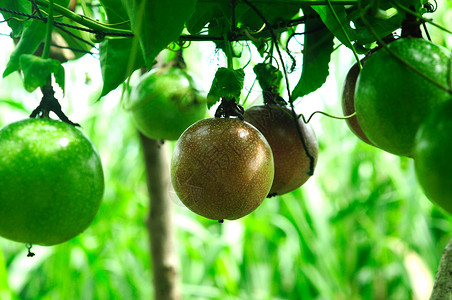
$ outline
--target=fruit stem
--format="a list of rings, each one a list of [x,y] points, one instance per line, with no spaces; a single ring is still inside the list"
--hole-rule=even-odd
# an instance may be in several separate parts
[[[186,69],[186,65],[185,61],[183,57],[183,51],[181,47],[176,53],[176,55],[174,59],[173,60],[173,66],[182,69]]]
[[[444,91],[451,95],[452,95],[452,87],[443,86],[442,84],[436,81],[419,70],[414,66],[407,62],[400,56],[395,53],[390,49],[388,47],[387,43],[384,42],[382,38],[380,38],[366,18],[365,16],[366,8],[361,13],[361,18],[363,22],[366,26],[370,32],[381,46],[386,51],[392,56],[405,66],[420,76]],[[450,60],[452,61],[452,55]],[[449,72],[450,75],[450,69]]]
[[[46,30],[46,37],[44,46],[42,54],[42,58],[46,59],[49,58],[50,52],[50,48],[52,40],[53,22],[54,22],[53,17],[54,6],[54,2],[53,0],[49,0],[49,5],[48,16],[46,22],[47,23]]]
[[[263,100],[264,104],[269,104],[280,105],[284,106],[288,104],[287,103],[278,93],[274,93],[273,91],[269,90],[265,90],[261,93],[263,93]]]
[[[232,100],[225,99],[227,98],[222,98],[220,104],[217,109],[215,113],[215,117],[218,118],[222,117],[227,118],[231,116],[235,116],[242,120],[244,120],[243,113],[244,115],[244,110],[242,106],[237,103],[234,97]]]
[[[411,37],[422,38],[422,33],[420,29],[420,25],[421,23],[418,19],[414,14],[407,13],[401,25],[401,36],[404,37]],[[414,11],[414,7],[410,6],[409,10]]]
[[[31,257],[35,256],[35,253],[31,252],[32,244],[30,243],[26,245],[28,251],[27,256],[27,257]]]
[[[399,4],[397,1],[394,1],[390,0],[389,2],[393,5],[399,9],[411,14],[415,15],[416,17],[424,23],[428,23],[447,33],[452,34],[452,31],[440,25],[435,23],[430,19],[424,17]]]
[[[49,114],[52,110],[61,120],[71,125],[76,126],[80,126],[80,125],[69,120],[62,110],[60,105],[58,101],[54,96],[54,91],[52,86],[49,81],[48,84],[41,87],[41,89],[43,96],[40,103],[37,108],[36,107],[30,115],[30,118],[34,118],[38,117],[43,118],[49,118]]]
[[[233,54],[232,45],[228,38],[228,34],[226,32],[224,38],[225,48],[224,46],[226,56],[227,58],[227,67],[232,70],[234,69],[233,62]]]

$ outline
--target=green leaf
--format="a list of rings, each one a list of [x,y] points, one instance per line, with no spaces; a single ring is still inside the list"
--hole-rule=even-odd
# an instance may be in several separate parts
[[[214,4],[218,8],[220,8],[220,4],[208,3],[202,3],[198,2],[196,6],[195,10],[191,17],[186,23],[186,28],[190,34],[197,34],[215,17]],[[216,10],[217,14],[220,10]]]
[[[243,69],[234,70],[226,68],[219,68],[216,73],[214,78],[209,92],[207,96],[207,103],[209,108],[212,106],[222,98],[229,100],[235,99],[239,99],[243,88],[245,74]]]
[[[258,3],[254,4],[255,7],[270,24],[278,24],[279,21],[287,20],[290,19],[299,13],[301,5],[286,5],[282,3],[278,4],[279,0],[275,0],[264,3]],[[260,30],[264,24],[264,21],[261,16],[257,14],[255,10],[248,5],[240,1],[239,1],[236,7],[236,15],[237,21],[242,29],[244,27],[254,31]]]
[[[390,34],[400,27],[403,19],[403,17],[401,14],[397,14],[387,19],[381,19],[373,17],[365,17],[372,27],[374,33],[370,32],[368,25],[364,24],[360,18],[354,21],[355,26],[356,38],[357,44],[364,45],[372,43],[377,40],[374,34],[375,33],[378,37],[382,38]]]
[[[356,39],[354,29],[350,27],[350,22],[347,18],[347,14],[344,6],[334,6],[334,11],[339,19],[340,25],[334,15],[328,6],[324,5],[320,5],[318,6],[311,6],[318,14],[326,26],[329,30],[341,43],[350,48],[352,47],[346,36],[344,30],[347,34],[349,39],[352,41]]]
[[[334,43],[333,42],[334,37],[319,17],[315,18],[307,18],[305,25],[305,32],[303,54],[303,67],[301,77],[297,85],[292,93],[292,100],[310,93],[318,89],[324,84],[329,73],[329,69],[328,65],[330,61],[333,50]],[[306,9],[310,15],[313,11]]]
[[[24,83],[25,89],[29,92],[33,92],[37,88],[45,85],[48,81],[49,76],[53,73],[55,78],[56,83],[62,88],[64,93],[65,78],[64,75],[64,69],[60,62],[54,59],[46,59],[33,55],[25,54],[20,57],[20,66],[24,74]]]
[[[0,97],[0,103],[2,103],[7,105],[12,108],[19,110],[26,113],[29,113],[29,111],[22,103],[17,101],[18,100],[5,99],[1,99]]]
[[[27,17],[14,14],[2,11],[1,13],[6,21],[8,25],[12,30],[12,38],[16,38],[20,37],[23,31],[29,24],[32,21],[30,20],[27,21]],[[9,0],[0,0],[0,7],[6,9],[13,11],[21,12],[27,14],[31,14],[31,4],[29,0],[17,0],[13,1]]]
[[[45,34],[45,23],[39,20],[33,19],[29,26],[25,28],[20,40],[16,47],[12,53],[8,62],[5,70],[3,74],[3,78],[14,72],[18,70],[20,66],[20,57],[24,54],[30,54],[34,53],[42,42],[44,38]]]
[[[138,40],[135,38],[113,39],[105,39],[100,45],[99,50],[101,69],[103,80],[103,86],[101,94],[101,97],[105,96],[111,91],[115,89],[121,84],[136,70],[145,65],[144,60]],[[112,24],[115,23],[123,23],[129,20],[122,3],[121,0],[102,0],[101,3],[106,11],[108,22]],[[128,24],[123,27],[125,28],[129,28]]]
[[[172,42],[177,40],[182,32],[185,23],[190,17],[194,11],[197,0],[122,0],[128,12],[133,33],[138,36],[147,67],[150,69],[154,63],[155,57],[166,47]]]
[[[100,45],[99,49],[101,69],[103,80],[103,86],[101,96],[102,97],[106,95],[111,91],[117,88],[121,84],[137,69],[138,69],[144,65],[144,61],[141,52],[138,41],[134,45],[134,39],[130,38],[131,39],[113,40],[104,40]]]
[[[264,91],[271,91],[276,93],[280,90],[281,82],[283,77],[282,72],[271,64],[265,63],[260,63],[255,65],[253,69],[257,77],[259,84]]]

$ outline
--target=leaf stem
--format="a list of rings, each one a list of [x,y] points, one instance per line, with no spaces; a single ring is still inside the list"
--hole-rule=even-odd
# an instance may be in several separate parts
[[[53,13],[54,1],[50,0],[49,5],[49,9],[48,13],[46,31],[46,35],[44,47],[42,54],[42,58],[46,59],[49,58],[50,54],[50,48],[52,40],[53,22],[54,18],[53,17]]]
[[[234,69],[233,62],[233,55],[232,44],[228,37],[228,32],[225,32],[224,37],[224,45],[225,43],[224,49],[227,59],[227,68],[232,70]]]

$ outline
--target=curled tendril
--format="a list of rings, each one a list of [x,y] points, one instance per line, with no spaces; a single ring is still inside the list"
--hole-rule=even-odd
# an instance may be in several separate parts
[[[301,118],[305,124],[308,124],[314,116],[314,115],[319,114],[321,114],[334,119],[344,120],[347,119],[354,117],[356,114],[356,112],[353,113],[349,115],[341,117],[339,116],[335,116],[322,111],[315,111],[306,119],[304,115],[302,114],[298,115],[297,118]]]
[[[168,45],[167,49],[174,52],[180,51],[182,49],[186,49],[191,45],[191,41],[185,41],[179,40],[181,41],[173,42],[169,45]]]
[[[425,3],[424,6],[424,7],[428,13],[432,13],[436,11],[438,7],[437,1],[435,0],[433,0],[434,4],[433,4],[429,2]]]

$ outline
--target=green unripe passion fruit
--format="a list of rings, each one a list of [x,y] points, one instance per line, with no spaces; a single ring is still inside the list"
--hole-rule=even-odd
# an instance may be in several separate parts
[[[149,138],[159,140],[177,140],[184,130],[197,121],[205,117],[207,111],[205,98],[201,93],[192,76],[182,69],[178,67],[166,67],[157,70],[153,70],[143,75],[136,87],[132,89],[126,109],[131,111],[134,122],[139,131]]]
[[[104,179],[100,157],[90,140],[79,130],[73,126],[63,122],[47,119],[27,119],[7,125],[0,130],[0,236],[15,241],[26,243],[44,245],[52,245],[64,242],[74,237],[86,229],[92,222],[98,211],[104,191]]]
[[[452,158],[451,154],[452,144],[452,99],[451,99],[432,112],[420,128],[416,138],[416,144],[414,154],[415,169],[418,180],[426,196],[432,201],[450,213],[452,213]]]
[[[412,157],[413,153],[415,135],[427,115],[441,103],[449,99],[450,94],[434,84],[411,69],[407,64],[413,67],[419,72],[446,88],[451,79],[450,64],[451,55],[450,51],[423,39],[417,38],[403,38],[388,44],[389,53],[384,47],[373,54],[366,62],[358,77],[355,95],[355,107],[358,120],[366,136],[378,147],[388,152],[398,155]],[[402,62],[397,57],[404,60]]]

